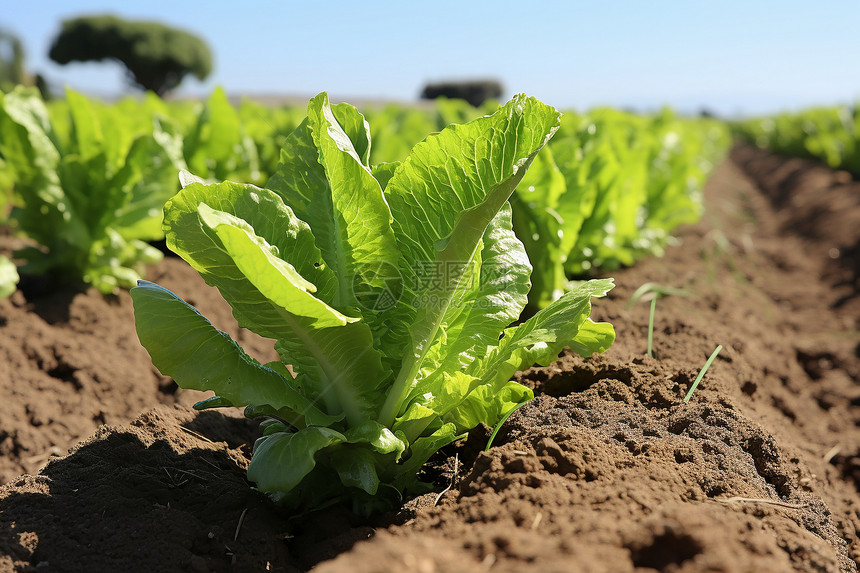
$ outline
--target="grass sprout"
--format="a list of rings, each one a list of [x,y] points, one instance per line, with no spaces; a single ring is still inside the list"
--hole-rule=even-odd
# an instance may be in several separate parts
[[[514,412],[532,400],[528,400],[519,404],[518,404],[507,411],[501,418],[494,428],[490,436],[489,437],[486,445],[484,451],[488,451],[490,449],[495,438],[502,426]]]
[[[688,403],[694,392],[707,371],[715,359],[722,349],[722,345],[718,345],[707,360],[689,390],[684,399],[684,403]]]
[[[671,287],[652,282],[648,282],[640,286],[632,295],[627,305],[628,309],[646,295],[650,295],[651,302],[650,308],[647,343],[647,357],[653,357],[653,333],[657,299],[663,296],[688,296],[691,294],[688,290]]]

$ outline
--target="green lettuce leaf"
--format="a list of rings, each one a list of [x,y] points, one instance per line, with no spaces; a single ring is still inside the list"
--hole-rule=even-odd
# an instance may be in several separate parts
[[[505,384],[516,371],[535,365],[547,365],[556,359],[563,349],[574,344],[578,346],[578,352],[584,356],[607,350],[615,338],[614,328],[607,323],[590,323],[591,297],[602,297],[614,286],[612,279],[596,279],[583,282],[523,323],[506,329],[498,345],[484,359],[474,362],[465,373],[481,373],[481,382],[497,388]],[[586,336],[578,341],[578,334],[584,324]]]
[[[565,177],[554,162],[551,148],[545,147],[536,157],[511,200],[513,211],[513,228],[517,236],[523,243],[534,270],[531,276],[532,287],[529,293],[530,306],[535,310],[545,306],[563,294],[562,287],[566,280],[563,264],[566,255],[561,246],[565,231],[565,221],[557,211],[560,198],[566,193]]]
[[[259,438],[255,444],[252,459],[248,469],[248,478],[257,484],[257,487],[263,491],[272,492],[279,491],[288,492],[297,486],[316,466],[316,457],[319,452],[330,446],[344,442],[345,438],[342,434],[329,428],[317,426],[311,426],[294,433],[279,432]]]
[[[392,217],[381,188],[367,164],[370,146],[368,124],[355,108],[346,105],[330,106],[327,94],[321,94],[309,102],[307,119],[287,138],[277,171],[267,183],[267,187],[280,195],[293,209],[296,215],[311,227],[324,264],[336,279],[337,288],[326,302],[343,311],[363,318],[383,352],[382,358],[388,369],[396,366],[386,358],[405,343],[403,333],[391,328],[387,316],[400,291],[400,255],[391,226]]]
[[[150,352],[153,362],[161,372],[172,377],[183,388],[214,391],[220,398],[235,406],[254,404],[265,404],[278,411],[289,410],[292,424],[303,418],[306,424],[329,425],[338,419],[323,413],[308,399],[293,389],[291,380],[260,364],[249,356],[226,334],[217,330],[193,308],[170,291],[153,283],[142,281],[131,293],[136,311],[136,329],[142,344]]]
[[[0,298],[6,298],[15,292],[19,278],[16,266],[11,260],[4,256],[0,256]]]
[[[393,229],[402,255],[403,293],[396,310],[387,320],[406,325],[413,352],[407,355],[379,416],[380,423],[388,425],[400,414],[422,362],[440,327],[445,314],[468,271],[488,225],[506,203],[536,155],[557,129],[560,121],[558,112],[535,99],[520,94],[495,114],[461,125],[453,125],[415,146],[407,159],[400,164],[384,190],[394,218]]]
[[[332,271],[324,264],[309,227],[295,216],[278,195],[268,190],[228,182],[208,187],[195,182],[184,189],[166,205],[165,228],[168,245],[196,268],[210,285],[216,286],[231,305],[239,324],[277,341],[276,347],[283,359],[306,377],[312,394],[322,397],[332,415],[344,412],[355,424],[378,409],[381,398],[376,390],[385,378],[380,352],[374,348],[371,331],[360,318],[343,314],[325,302],[337,288],[337,280]]]

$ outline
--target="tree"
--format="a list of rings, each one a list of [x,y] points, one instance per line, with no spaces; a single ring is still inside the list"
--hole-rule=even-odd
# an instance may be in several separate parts
[[[10,32],[2,30],[0,30],[0,88],[7,91],[16,85],[25,83],[26,75],[24,69],[24,50],[22,45],[20,39]]]
[[[49,55],[52,60],[60,64],[66,64],[73,61],[95,61],[114,60],[122,63],[127,68],[130,80],[144,90],[151,90],[160,96],[177,87],[187,74],[191,74],[201,80],[208,76],[212,68],[212,58],[209,48],[203,40],[189,32],[169,27],[158,22],[144,21],[128,21],[112,16],[90,16],[63,21],[61,31],[52,44]]]
[[[44,99],[48,99],[50,95],[47,83],[41,74],[33,74],[28,72],[25,64],[26,56],[22,41],[11,31],[0,29],[0,91],[9,92],[17,85],[36,86]]]
[[[434,99],[440,97],[463,99],[476,107],[480,106],[483,102],[489,99],[499,99],[503,91],[501,83],[495,80],[465,80],[463,81],[453,81],[427,84],[424,88],[421,95],[421,99]]]

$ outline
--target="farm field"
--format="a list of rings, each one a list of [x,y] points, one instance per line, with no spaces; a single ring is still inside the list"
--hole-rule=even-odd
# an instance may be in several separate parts
[[[617,340],[606,353],[587,358],[566,354],[550,366],[533,368],[516,375],[538,398],[513,414],[486,453],[489,429],[480,427],[435,455],[425,473],[437,490],[408,502],[400,511],[363,519],[339,507],[288,519],[249,486],[245,475],[257,429],[237,411],[195,412],[188,407],[202,395],[177,389],[153,367],[135,332],[131,296],[125,291],[105,297],[93,289],[44,294],[24,283],[9,299],[0,300],[0,353],[10,366],[1,371],[0,498],[0,570],[21,571],[320,571],[688,571],[856,571],[860,553],[860,240],[860,185],[848,176],[803,160],[781,158],[739,146],[712,173],[704,192],[705,214],[698,224],[682,227],[663,258],[646,257],[634,266],[609,272],[618,286],[593,304],[592,317],[615,325]],[[237,327],[228,306],[184,261],[168,256],[148,271],[147,278],[178,292],[261,362],[277,359],[269,342]],[[649,282],[686,290],[688,294],[660,298],[656,306],[653,359],[645,356],[649,304],[627,305],[635,290]],[[715,346],[724,346],[687,404],[682,400]],[[0,255],[20,247],[14,237],[1,237]]]

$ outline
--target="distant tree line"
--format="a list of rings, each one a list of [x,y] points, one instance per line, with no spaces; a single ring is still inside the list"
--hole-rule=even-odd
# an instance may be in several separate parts
[[[465,80],[463,81],[453,81],[430,83],[425,86],[421,94],[421,99],[434,99],[440,97],[462,99],[477,107],[489,99],[500,99],[503,92],[502,84],[495,80]]]

